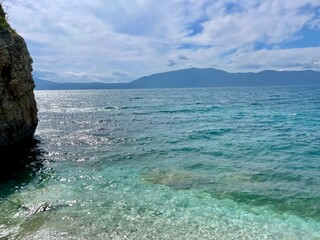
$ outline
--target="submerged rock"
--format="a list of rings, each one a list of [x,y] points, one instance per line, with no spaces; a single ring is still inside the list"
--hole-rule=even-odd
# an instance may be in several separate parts
[[[166,185],[167,186],[176,189],[184,189],[199,188],[204,185],[207,181],[208,179],[203,175],[189,171],[180,170],[176,169],[167,171],[163,170],[156,170],[145,173],[141,175],[144,180],[151,183],[156,184]]]
[[[46,203],[42,203],[44,204],[33,205],[27,206],[29,205],[24,205],[20,206],[26,211],[27,211],[27,214],[30,215],[36,214],[42,212],[50,211],[51,209],[50,205]]]
[[[32,76],[32,60],[29,53],[24,39],[15,32],[9,25],[6,20],[6,16],[0,3],[0,147],[9,146],[25,139],[33,135],[38,123],[36,102],[35,100],[33,91],[35,86]]]

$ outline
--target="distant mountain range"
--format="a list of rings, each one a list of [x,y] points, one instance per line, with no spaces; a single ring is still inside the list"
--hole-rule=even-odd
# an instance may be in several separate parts
[[[268,70],[255,73],[232,73],[212,68],[207,68],[203,69],[197,68],[190,68],[181,70],[159,73],[143,77],[128,83],[100,83],[96,82],[90,83],[58,83],[39,79],[35,79],[37,90],[58,90],[81,89],[127,89],[150,88],[194,88],[217,87],[240,87],[263,86],[317,85],[320,85],[320,72],[311,70],[299,71],[276,71]]]

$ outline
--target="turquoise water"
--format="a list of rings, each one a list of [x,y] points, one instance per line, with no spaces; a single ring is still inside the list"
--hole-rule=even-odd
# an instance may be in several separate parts
[[[0,184],[0,238],[7,239],[320,239],[320,87],[291,88],[232,88],[198,89],[126,90],[78,91],[36,91],[40,120],[35,139],[23,157],[29,160],[27,166],[20,168],[18,174],[6,173]],[[33,212],[40,206],[46,211]]]

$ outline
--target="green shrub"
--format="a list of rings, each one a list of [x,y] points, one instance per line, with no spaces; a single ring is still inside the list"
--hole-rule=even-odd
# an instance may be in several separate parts
[[[7,15],[3,9],[1,2],[0,5],[0,29],[3,30],[7,30],[11,32],[13,32],[13,31],[8,22]]]

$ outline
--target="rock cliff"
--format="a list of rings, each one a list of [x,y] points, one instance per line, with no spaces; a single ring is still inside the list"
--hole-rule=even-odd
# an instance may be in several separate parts
[[[38,123],[36,102],[35,100],[33,91],[35,86],[32,76],[32,60],[29,53],[24,39],[20,36],[11,28],[6,20],[6,16],[0,3],[0,147],[10,146],[23,140],[33,135]]]

